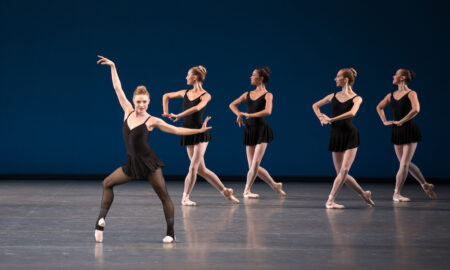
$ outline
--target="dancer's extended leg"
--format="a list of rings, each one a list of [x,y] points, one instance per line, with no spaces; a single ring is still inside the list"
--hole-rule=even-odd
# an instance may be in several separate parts
[[[122,168],[117,169],[102,181],[102,185],[103,187],[103,191],[100,211],[96,222],[95,229],[95,237],[97,242],[103,242],[103,232],[105,225],[105,219],[108,212],[114,199],[113,187],[117,185],[123,184],[132,180],[132,177],[128,176],[124,173]]]
[[[355,158],[357,151],[357,147],[352,149],[348,149],[343,152],[333,152],[333,156],[338,155],[337,159],[340,159],[339,155],[342,155],[342,164],[336,177],[334,181],[333,186],[328,199],[326,203],[326,208],[332,208],[339,209],[344,208],[344,205],[336,204],[334,201],[336,197],[347,177],[348,173]]]
[[[162,169],[160,168],[148,176],[151,185],[158,196],[162,203],[167,226],[166,236],[163,240],[163,242],[168,243],[173,242],[175,238],[174,233],[174,207],[171,199],[167,191],[167,190],[164,178],[162,174]]]

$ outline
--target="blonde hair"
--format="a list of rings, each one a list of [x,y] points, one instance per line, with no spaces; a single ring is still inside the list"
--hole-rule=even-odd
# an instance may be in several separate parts
[[[150,95],[145,86],[141,85],[142,86],[138,86],[135,90],[133,94],[133,98],[137,95],[147,95],[150,99]]]
[[[349,68],[347,68],[341,69],[343,73],[342,74],[344,78],[348,78],[348,82],[350,86],[354,86],[353,85],[355,81],[356,76],[357,78],[357,73],[355,69],[351,67]]]
[[[200,65],[198,66],[192,67],[190,70],[192,71],[193,75],[196,75],[199,82],[203,82],[205,79],[207,71],[206,68]]]

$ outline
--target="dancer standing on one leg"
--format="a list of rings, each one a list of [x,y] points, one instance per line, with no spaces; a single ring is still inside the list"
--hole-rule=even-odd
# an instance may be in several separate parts
[[[240,128],[244,124],[243,117],[244,115],[247,119],[245,124],[244,143],[246,150],[249,168],[245,189],[243,195],[246,198],[259,198],[259,195],[251,192],[251,188],[257,176],[267,183],[279,194],[285,196],[286,194],[282,189],[282,183],[274,181],[266,169],[260,166],[263,157],[268,143],[273,140],[273,135],[271,127],[267,122],[264,117],[270,115],[272,111],[272,106],[273,94],[268,92],[266,85],[269,79],[271,72],[268,67],[262,67],[254,70],[251,77],[251,84],[256,86],[256,90],[248,91],[243,94],[229,105],[230,109],[237,115],[237,122]],[[237,106],[244,102],[247,104],[247,113],[239,112]]]
[[[335,79],[337,86],[343,88],[339,92],[330,94],[321,100],[313,104],[313,109],[321,124],[331,124],[331,132],[330,136],[329,149],[332,153],[333,162],[337,173],[333,186],[325,206],[328,208],[340,209],[345,207],[334,202],[334,201],[344,182],[353,190],[365,200],[368,205],[374,206],[374,203],[371,199],[371,192],[363,190],[353,177],[349,173],[350,168],[355,158],[360,141],[358,129],[353,125],[352,120],[356,114],[362,102],[362,98],[355,93],[352,88],[357,74],[353,68],[344,68],[339,71]],[[332,103],[331,118],[320,112],[320,107],[328,103]]]
[[[430,198],[436,199],[437,197],[433,190],[435,186],[427,182],[418,167],[411,162],[418,143],[421,139],[420,131],[413,118],[420,112],[420,106],[416,92],[408,88],[408,84],[414,79],[415,73],[406,69],[398,69],[393,78],[393,84],[398,86],[397,90],[386,95],[384,99],[377,105],[377,111],[384,125],[392,125],[392,134],[391,141],[394,145],[395,152],[400,163],[399,169],[396,176],[396,183],[393,196],[394,202],[406,202],[411,200],[401,195],[400,193],[409,171],[414,178],[420,183],[423,189]],[[385,116],[384,109],[389,104],[391,105],[394,121],[387,121]]]
[[[134,179],[138,179],[147,178],[163,204],[164,213],[167,225],[167,232],[166,236],[163,240],[164,243],[170,243],[174,241],[174,210],[172,201],[167,191],[161,168],[165,165],[152,150],[148,142],[150,133],[155,127],[165,132],[181,135],[186,135],[204,132],[211,128],[205,126],[210,118],[206,118],[201,129],[194,129],[178,128],[168,124],[158,118],[154,117],[147,113],[147,109],[150,101],[150,96],[144,86],[138,86],[133,95],[133,99],[134,107],[128,100],[122,88],[115,65],[112,61],[99,55],[98,64],[107,65],[111,67],[111,72],[114,89],[124,112],[123,135],[127,151],[127,163],[117,169],[103,181],[103,193],[100,212],[95,227],[95,237],[97,242],[102,242],[106,216],[110,208],[114,198],[113,187],[130,181]]]
[[[163,117],[167,117],[175,122],[184,117],[183,127],[190,128],[200,128],[202,125],[202,117],[206,106],[211,99],[211,95],[202,87],[202,83],[206,75],[206,69],[202,66],[197,66],[191,68],[188,72],[186,79],[188,85],[192,85],[193,89],[167,93],[163,95]],[[189,171],[186,177],[183,195],[181,202],[182,205],[194,206],[197,204],[189,199],[197,178],[197,174],[204,178],[228,199],[236,204],[240,201],[233,196],[233,190],[230,188],[226,188],[215,173],[206,168],[204,157],[205,152],[211,137],[210,133],[207,131],[203,133],[192,135],[185,135],[181,136],[180,144],[186,146],[187,151],[190,161]],[[173,98],[183,98],[183,112],[179,114],[169,113],[169,100]]]

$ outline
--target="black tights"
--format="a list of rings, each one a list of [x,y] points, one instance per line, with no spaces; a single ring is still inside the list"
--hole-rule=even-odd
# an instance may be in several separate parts
[[[154,172],[148,175],[148,179],[154,190],[158,196],[161,201],[163,205],[164,212],[167,225],[167,235],[174,237],[174,209],[173,204],[169,195],[167,191],[163,175],[162,174],[162,170],[159,168]],[[118,168],[103,181],[103,192],[100,212],[96,224],[96,228],[100,229],[98,225],[98,219],[105,218],[110,208],[114,198],[113,188],[114,186],[123,184],[132,180],[133,178],[127,175],[123,172],[122,168]]]

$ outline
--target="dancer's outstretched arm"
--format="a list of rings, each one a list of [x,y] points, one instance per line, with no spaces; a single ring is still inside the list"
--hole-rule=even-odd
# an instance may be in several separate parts
[[[203,123],[202,128],[196,129],[184,128],[180,127],[176,127],[167,123],[161,119],[156,117],[152,117],[147,123],[148,130],[152,130],[153,128],[157,128],[164,132],[179,135],[191,135],[199,133],[203,133],[212,128],[207,126],[208,121],[212,118],[209,116],[207,117],[206,117]]]
[[[248,118],[255,117],[264,117],[270,115],[271,115],[273,103],[273,94],[271,93],[267,93],[265,96],[266,103],[265,108],[265,109],[258,112],[252,113],[241,113]]]
[[[414,91],[409,91],[411,92],[407,94],[409,99],[410,99],[411,104],[411,108],[412,107],[410,111],[405,117],[398,121],[394,121],[393,123],[399,126],[403,125],[406,122],[410,120],[416,116],[420,111],[420,105],[418,100],[417,93]]]
[[[321,123],[322,127],[325,124],[329,124],[329,117],[322,113],[321,114],[320,107],[332,102],[331,101],[332,99],[334,94],[333,93],[328,95],[327,96],[313,104],[312,107],[314,112]]]
[[[175,122],[179,120],[181,118],[199,111],[203,109],[208,103],[211,99],[211,95],[208,92],[201,97],[200,96],[200,101],[197,105],[190,108],[178,114],[172,114],[169,116],[174,117],[173,121]]]
[[[247,93],[248,92],[244,93],[238,98],[232,102],[229,106],[229,107],[233,113],[237,116],[236,122],[237,122],[239,126],[240,128],[242,124],[243,126],[243,117],[242,119],[243,114],[242,111],[241,113],[237,107],[237,106],[245,101]]]
[[[98,55],[99,59],[96,64],[107,65],[111,67],[111,73],[113,85],[114,88],[120,104],[125,113],[125,115],[127,115],[133,110],[133,106],[132,105],[127,98],[122,88],[120,80],[115,66],[114,62],[102,56]]]
[[[163,95],[162,101],[163,105],[163,112],[162,117],[167,117],[172,120],[173,120],[170,115],[169,110],[169,100],[175,98],[183,98],[187,90],[179,90],[181,91],[171,92],[167,93]]]
[[[378,114],[384,125],[392,125],[393,121],[387,121],[386,118],[384,111],[384,109],[391,101],[391,95],[390,93],[386,95],[384,99],[380,101],[376,108]]]
[[[359,109],[360,106],[362,102],[362,98],[359,96],[358,96],[353,99],[353,102],[354,104],[351,110],[335,117],[331,118],[329,118],[330,122],[331,123],[335,121],[336,121],[352,117],[354,117]]]

